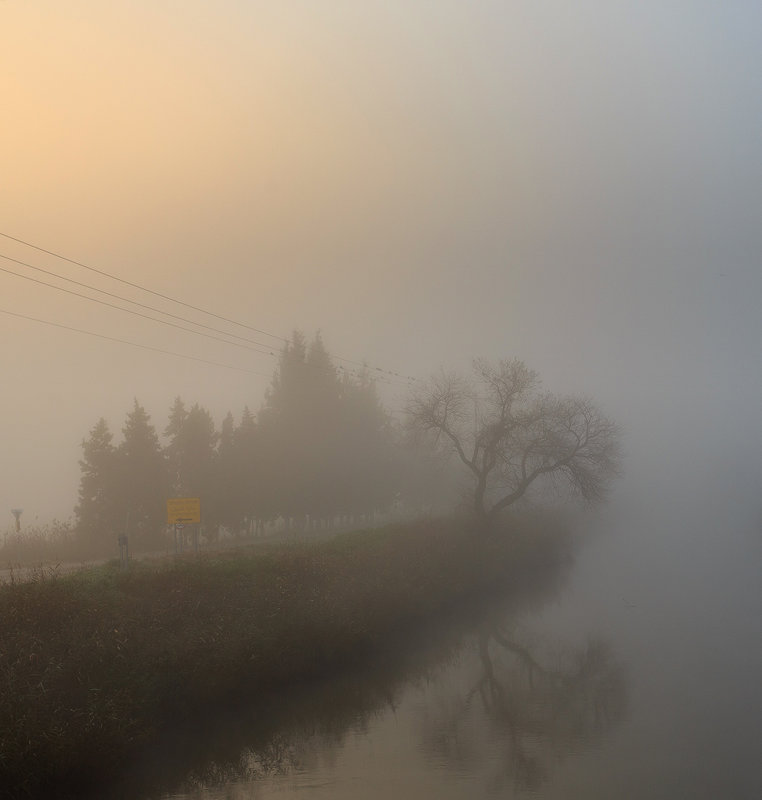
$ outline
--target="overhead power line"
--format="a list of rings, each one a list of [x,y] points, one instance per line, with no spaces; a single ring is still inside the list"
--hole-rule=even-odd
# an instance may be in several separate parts
[[[243,328],[272,338],[285,343],[290,342],[287,338],[249,325],[154,290],[146,286],[125,279],[77,260],[70,258],[52,250],[44,248],[22,239],[0,231],[2,237],[100,275],[111,279],[123,284],[184,307]],[[391,370],[387,370],[377,366],[369,365],[365,362],[333,354],[333,358],[368,370],[378,376],[385,375],[407,383],[416,382],[417,378],[401,374]]]
[[[241,336],[166,311],[85,283],[6,255],[0,254],[1,258],[44,274],[81,287],[153,312],[215,332],[268,350],[267,354],[271,354],[270,346],[249,338]],[[35,280],[19,273],[9,272],[10,274],[30,280]],[[68,291],[52,284],[41,282],[48,286],[64,291]],[[99,302],[96,298],[89,298],[84,295],[79,296]],[[129,309],[120,309],[125,311]]]
[[[16,237],[0,232],[0,236],[72,264],[87,270],[150,294],[218,319],[285,342],[285,338],[231,319],[156,291],[142,285],[127,280],[108,272],[104,271],[58,253],[41,247]]]
[[[148,315],[129,309],[92,297],[28,276],[0,267],[0,272],[15,276],[34,283],[52,288],[57,290],[89,301],[145,319],[213,340],[265,355],[275,355],[271,351],[267,352],[253,347],[199,331],[165,320],[157,319]]]
[[[271,375],[246,368],[238,367],[220,362],[175,352],[94,332],[39,318],[10,311],[6,309],[0,309],[0,313],[10,316],[90,336],[154,352],[194,361],[223,368],[270,378]]]
[[[26,275],[0,267],[0,272],[60,291],[100,305],[202,337],[251,351],[266,356],[277,357],[278,353],[270,349],[261,349],[269,346],[244,337],[240,337],[222,330],[171,314],[167,316],[223,334],[255,345],[251,346],[189,328],[169,321],[161,319],[93,297]],[[1,258],[71,283],[141,307],[162,315],[166,312],[97,288],[13,258],[0,254]],[[378,380],[389,384],[393,382],[383,375]],[[308,364],[311,368],[322,369],[316,365]],[[339,366],[339,370],[344,370],[344,366]],[[351,375],[356,370],[349,370]]]

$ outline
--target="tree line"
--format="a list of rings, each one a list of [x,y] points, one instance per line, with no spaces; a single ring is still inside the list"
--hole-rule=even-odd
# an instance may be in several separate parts
[[[246,407],[237,420],[229,411],[218,430],[209,411],[197,404],[188,407],[180,397],[176,398],[161,438],[137,398],[127,415],[118,446],[105,418],[98,421],[82,444],[81,475],[78,503],[75,510],[78,533],[97,547],[125,531],[146,545],[166,523],[166,500],[170,497],[200,497],[205,533],[212,536],[223,527],[233,533],[262,532],[266,523],[280,517],[287,526],[329,525],[339,518],[359,519],[387,509],[404,493],[420,490],[421,502],[427,501],[425,481],[417,480],[410,452],[403,446],[403,437],[380,402],[374,383],[365,371],[353,376],[335,368],[319,334],[310,341],[296,331],[282,350],[273,379],[257,414]]]
[[[262,532],[267,523],[279,518],[286,527],[331,526],[337,519],[355,522],[399,503],[419,509],[460,501],[484,527],[516,503],[565,490],[590,502],[601,499],[619,468],[619,429],[589,399],[558,396],[542,391],[539,377],[518,359],[493,364],[477,359],[471,377],[443,372],[418,385],[409,397],[405,423],[395,425],[377,396],[375,385],[366,371],[354,376],[335,368],[319,334],[310,341],[296,331],[282,350],[272,382],[257,414],[246,407],[237,421],[229,411],[218,430],[208,410],[176,398],[161,438],[137,399],[126,418],[118,446],[105,419],[99,419],[82,445],[81,478],[76,520],[78,534],[96,549],[112,547],[115,535],[127,532],[144,546],[156,545],[156,534],[166,525],[166,500],[171,497],[200,497],[205,533],[212,537],[223,528],[235,534]]]

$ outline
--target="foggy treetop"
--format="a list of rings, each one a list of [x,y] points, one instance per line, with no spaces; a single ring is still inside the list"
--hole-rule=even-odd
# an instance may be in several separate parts
[[[283,341],[176,305],[169,297],[287,340],[293,326],[323,331],[335,355],[422,379],[442,367],[465,372],[473,359],[526,358],[551,391],[590,395],[622,425],[631,464],[650,473],[694,446],[693,464],[722,445],[754,452],[762,447],[756,399],[762,389],[757,350],[762,334],[760,129],[762,8],[753,3],[526,0],[503,4],[428,3],[370,0],[358,8],[329,0],[259,4],[189,0],[179,10],[164,3],[0,2],[0,92],[5,101],[0,149],[4,154],[0,231],[157,292],[160,298],[0,236],[0,327],[4,419],[0,509],[24,508],[25,519],[70,516],[77,489],[80,439],[100,416],[116,421],[136,395],[161,432],[175,396],[208,410],[218,423],[231,408],[256,407],[270,383]],[[223,343],[62,292],[61,288],[96,296],[66,278],[226,330]],[[404,403],[401,390],[379,382],[378,394],[390,411]],[[705,430],[713,441],[698,449],[692,431]],[[249,351],[236,335],[265,344]],[[113,338],[189,358],[119,344]]]

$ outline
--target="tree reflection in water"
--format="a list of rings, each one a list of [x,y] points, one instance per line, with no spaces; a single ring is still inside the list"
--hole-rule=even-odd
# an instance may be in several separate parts
[[[569,754],[596,743],[623,718],[626,710],[627,691],[624,670],[603,640],[591,640],[579,648],[549,647],[527,642],[528,636],[512,623],[497,624],[494,620],[482,624],[470,644],[474,661],[463,668],[470,676],[462,686],[440,697],[434,711],[428,710],[422,723],[424,748],[431,757],[460,771],[474,772],[489,759],[490,788],[497,792],[510,785],[514,790],[536,790],[549,778],[549,765]]]
[[[243,698],[166,738],[161,752],[152,751],[142,764],[136,764],[114,797],[156,797],[173,791],[175,797],[237,796],[247,784],[296,771],[309,776],[330,772],[350,734],[371,730],[375,720],[395,708],[415,685],[428,695],[424,712],[410,707],[404,712],[418,717],[422,752],[442,763],[443,768],[473,775],[487,771],[490,788],[536,789],[549,775],[551,761],[596,741],[624,716],[626,693],[624,673],[605,643],[593,641],[575,649],[543,646],[520,631],[518,621],[556,597],[572,563],[561,557],[514,576],[500,597],[472,601],[426,625],[379,644],[378,648],[342,671],[281,692],[257,692],[255,704]],[[439,699],[430,701],[432,691]]]

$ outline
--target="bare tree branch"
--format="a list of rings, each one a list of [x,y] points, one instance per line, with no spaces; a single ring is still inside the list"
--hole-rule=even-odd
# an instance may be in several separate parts
[[[440,448],[457,456],[474,478],[473,510],[478,516],[490,519],[523,497],[544,478],[558,489],[565,488],[587,502],[598,501],[604,496],[610,482],[619,472],[619,427],[601,413],[592,401],[586,398],[561,397],[541,392],[538,376],[521,361],[515,359],[492,364],[483,360],[474,361],[472,380],[453,374],[441,373],[413,396],[408,406],[409,425],[417,434],[431,437]]]

